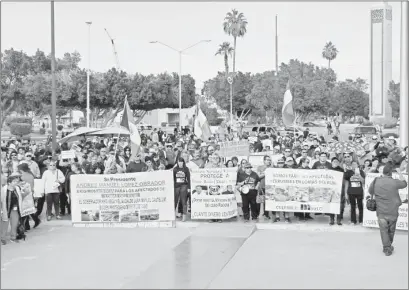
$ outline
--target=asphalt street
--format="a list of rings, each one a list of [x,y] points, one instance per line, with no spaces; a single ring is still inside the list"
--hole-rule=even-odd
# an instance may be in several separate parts
[[[161,288],[197,289],[235,288],[239,289],[250,288],[279,289],[288,288],[353,289],[408,289],[408,232],[399,232],[395,238],[395,253],[389,257],[383,255],[378,230],[349,226],[340,227],[297,225],[274,225],[266,223],[259,225],[261,229],[257,229],[255,224],[229,223],[218,224],[198,223],[178,223],[178,228],[162,229],[87,228],[72,228],[69,221],[44,222],[38,229],[30,230],[27,241],[17,244],[10,244],[1,247],[1,288],[13,289],[20,288],[57,288],[120,288],[124,289]]]

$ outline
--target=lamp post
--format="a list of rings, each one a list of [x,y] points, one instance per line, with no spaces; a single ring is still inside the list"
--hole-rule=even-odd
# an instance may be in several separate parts
[[[55,33],[54,10],[54,1],[51,1],[51,63],[52,85],[51,105],[52,111],[51,117],[52,127],[52,155],[55,156],[56,148],[57,148],[56,131],[56,81],[55,70],[56,66],[55,55]]]
[[[172,47],[162,42],[158,41],[150,41],[151,44],[160,44],[165,46],[175,51],[179,54],[179,128],[181,131],[181,119],[182,99],[182,86],[181,82],[182,72],[182,53],[191,48],[201,43],[208,42],[212,41],[210,40],[202,40],[182,50],[179,50]]]
[[[86,21],[88,22],[84,22],[88,25],[88,61],[87,80],[87,100],[86,125],[88,129],[90,126],[90,54],[91,56],[90,49],[90,44],[91,26],[92,22],[90,21]]]

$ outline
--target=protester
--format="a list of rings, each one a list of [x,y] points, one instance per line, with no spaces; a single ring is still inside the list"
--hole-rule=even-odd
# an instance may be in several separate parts
[[[1,242],[4,246],[7,242],[6,238],[9,225],[11,229],[10,234],[10,242],[15,243],[19,242],[17,239],[17,228],[22,221],[21,220],[22,199],[32,192],[28,191],[22,190],[20,186],[21,175],[15,172],[7,178],[7,185],[3,186],[1,193],[2,226]]]
[[[191,186],[190,185],[190,171],[186,166],[184,158],[179,158],[175,167],[173,171],[174,184],[175,206],[176,211],[180,202],[183,209],[182,220],[184,223],[187,219],[187,204],[188,194],[190,191]]]
[[[242,202],[242,208],[244,217],[244,221],[247,222],[250,220],[250,216],[249,207],[251,212],[251,217],[253,221],[257,221],[259,212],[258,211],[256,199],[257,199],[257,193],[258,189],[257,187],[260,181],[260,179],[256,172],[252,171],[252,165],[249,163],[244,163],[244,173],[238,175],[237,182],[237,188],[241,194]]]
[[[42,177],[42,181],[44,182],[44,187],[47,205],[47,220],[50,221],[52,217],[52,205],[54,208],[56,219],[61,219],[60,212],[60,190],[61,192],[60,186],[65,182],[65,178],[64,174],[60,170],[56,168],[56,162],[52,160],[48,166],[48,170],[45,171]]]
[[[376,211],[381,237],[383,247],[383,251],[386,256],[390,256],[394,250],[393,244],[396,226],[399,213],[399,208],[402,204],[402,202],[399,194],[399,190],[407,187],[407,183],[399,169],[397,171],[399,175],[399,180],[392,178],[393,167],[394,167],[392,163],[387,163],[383,169],[383,176],[374,179],[369,188],[369,194],[376,199]]]

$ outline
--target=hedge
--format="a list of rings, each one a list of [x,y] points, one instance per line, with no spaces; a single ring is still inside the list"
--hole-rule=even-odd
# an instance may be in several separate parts
[[[21,137],[25,135],[27,135],[31,133],[32,126],[30,124],[24,123],[12,123],[10,126],[10,133],[13,135],[19,136]]]
[[[5,122],[8,127],[11,127],[11,124],[15,123],[19,123],[28,124],[31,126],[32,126],[32,118],[26,117],[8,117]]]

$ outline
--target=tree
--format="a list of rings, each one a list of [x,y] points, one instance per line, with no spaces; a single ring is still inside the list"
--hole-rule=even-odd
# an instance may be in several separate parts
[[[392,110],[392,117],[397,118],[401,117],[400,116],[400,83],[396,83],[393,81],[391,81],[389,85],[388,96],[389,102],[391,106]]]
[[[229,71],[229,66],[228,61],[229,57],[231,57],[234,50],[231,46],[229,42],[223,42],[219,47],[219,48],[215,54],[216,56],[218,55],[222,55],[224,59],[225,70],[226,76],[227,78]]]
[[[230,107],[230,102],[229,85],[225,77],[224,73],[218,72],[217,76],[205,82],[202,90],[202,94],[209,99],[214,99],[217,105],[221,108],[225,110],[229,111]],[[233,88],[235,92],[235,97],[233,100],[233,113],[244,109],[248,109],[246,102],[246,96],[250,94],[253,87],[252,78],[251,73],[246,73],[238,72],[235,80],[233,83]]]
[[[276,77],[273,71],[266,71],[265,73],[259,74],[254,75],[252,79],[253,86],[250,94],[246,96],[246,101],[248,105],[248,108],[252,110],[252,113],[260,112],[260,115],[267,115],[268,112],[273,110],[276,114],[278,108],[282,106],[282,99],[277,93]]]
[[[322,57],[328,60],[328,68],[330,68],[330,64],[332,60],[334,60],[337,56],[338,52],[337,48],[333,45],[331,41],[327,43],[326,43],[323,49],[322,53]]]
[[[236,9],[231,10],[233,11],[227,13],[225,19],[224,18],[223,28],[224,32],[230,36],[233,36],[234,43],[233,50],[233,74],[237,71],[235,71],[236,49],[236,43],[237,37],[242,37],[246,34],[247,30],[247,25],[248,23],[243,13],[239,13]]]
[[[2,96],[1,107],[1,124],[2,126],[6,117],[17,107],[24,102],[24,96],[21,91],[22,91],[24,78],[27,76],[32,68],[31,64],[32,64],[30,57],[25,53],[21,51],[16,51],[12,48],[8,50],[5,50],[4,54],[1,54],[1,65],[2,69],[1,78]]]
[[[337,83],[336,87],[332,90],[330,102],[331,107],[330,111],[333,113],[340,113],[344,116],[352,117],[359,116],[367,117],[368,115],[369,97],[367,93],[357,88],[362,88],[366,87],[366,82],[361,79],[356,80],[358,81],[348,80]]]
[[[217,126],[221,124],[223,120],[220,116],[218,112],[216,107],[210,107],[208,103],[206,101],[202,99],[200,102],[200,108],[206,117],[208,122],[210,126]]]

